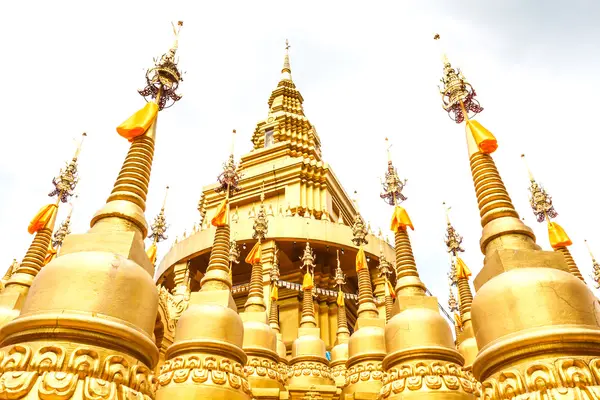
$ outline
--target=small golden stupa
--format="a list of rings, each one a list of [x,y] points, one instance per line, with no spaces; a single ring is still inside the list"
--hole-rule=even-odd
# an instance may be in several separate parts
[[[600,307],[566,247],[571,243],[563,229],[551,219],[556,217],[550,195],[531,177],[531,204],[539,221],[547,220],[552,251],[542,251],[532,231],[519,219],[491,155],[498,148],[496,138],[472,117],[483,111],[467,79],[444,59],[443,107],[457,123],[465,122],[469,158],[483,230],[480,245],[485,258],[483,267],[474,280],[475,296],[470,286],[471,271],[460,257],[463,242],[447,215],[446,248],[450,255],[450,307],[454,322],[420,279],[408,230],[415,230],[404,204],[406,180],[400,179],[389,151],[381,198],[393,208],[390,230],[394,232],[394,248],[374,234],[322,156],[319,135],[303,111],[303,98],[292,79],[288,43],[279,82],[268,100],[269,112],[253,131],[251,151],[236,161],[232,147],[215,184],[204,187],[199,203],[200,220],[174,244],[156,266],[158,245],[167,238],[166,193],[160,210],[149,227],[145,215],[159,113],[181,99],[178,88],[181,78],[176,57],[181,21],[174,27],[175,43],[146,73],[146,87],[139,92],[148,102],[116,129],[131,145],[106,204],[92,217],[88,233],[70,233],[71,214],[54,230],[58,206],[72,198],[78,180],[77,163],[80,147],[71,161],[53,181],[57,201],[41,208],[27,229],[36,236],[21,263],[14,260],[0,284],[0,399],[85,400],[133,399],[142,400],[203,399],[259,400],[508,399],[600,399]],[[591,253],[594,282],[600,286],[600,266]]]

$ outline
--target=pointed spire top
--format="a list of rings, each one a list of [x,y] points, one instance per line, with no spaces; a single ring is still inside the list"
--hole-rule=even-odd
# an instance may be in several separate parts
[[[286,39],[286,43],[285,50],[286,50],[284,60],[283,68],[281,72],[282,72],[282,79],[286,79],[291,80],[291,69],[289,57],[289,50],[291,46],[289,43],[288,39]]]
[[[253,238],[258,240],[259,242],[265,239],[266,235],[268,231],[268,221],[264,204],[265,195],[264,190],[265,185],[263,180],[261,193],[260,198],[261,201],[258,213],[257,214],[253,226],[254,233],[253,234]]]
[[[587,239],[584,239],[586,246],[591,258],[592,258],[593,262],[596,262],[594,255],[588,242]]]
[[[278,256],[279,250],[276,244],[275,243],[273,259],[273,264],[270,271],[270,279],[271,283],[275,284],[279,281],[280,277],[279,260]]]
[[[148,237],[152,239],[155,244],[168,238],[165,234],[168,228],[166,221],[165,214],[165,208],[168,190],[170,186],[166,186],[165,195],[163,199],[163,203],[160,211],[155,217],[151,226],[151,232]]]
[[[169,186],[166,186],[165,193],[163,200],[163,203],[161,208],[161,212],[163,212],[165,209],[167,197],[169,189]]]
[[[387,136],[385,139],[386,143],[387,161],[387,170],[385,174],[385,178],[381,183],[384,191],[379,195],[385,202],[393,206],[397,205],[406,200],[407,198],[402,192],[407,182],[407,179],[401,180],[397,172],[397,170],[393,165],[391,157],[390,149],[392,145],[389,142]]]
[[[76,161],[77,160],[81,150],[85,137],[87,137],[87,135],[84,131],[81,136],[81,140],[79,142],[74,155],[73,160],[74,161]]]
[[[334,279],[336,284],[339,288],[341,291],[341,287],[345,284],[346,284],[346,276],[343,272],[341,268],[341,265],[339,255],[339,250],[336,250],[336,258],[337,266],[335,271],[335,275]]]

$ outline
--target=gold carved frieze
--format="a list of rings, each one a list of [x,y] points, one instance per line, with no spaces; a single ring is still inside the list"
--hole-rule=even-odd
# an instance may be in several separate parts
[[[511,399],[529,400],[540,399],[600,399],[600,358],[559,358],[555,360],[538,361],[526,364],[518,367],[505,370],[482,382],[482,399],[490,400]]]
[[[0,351],[0,399],[20,399],[36,390],[40,399],[65,400],[75,398],[89,400],[98,400],[124,398],[149,400],[154,398],[156,387],[156,380],[149,368],[118,354],[106,354],[106,350],[83,346],[72,349],[68,346],[54,344],[42,345],[38,348],[26,345],[14,345]]]
[[[380,381],[383,380],[384,372],[383,374],[381,363],[367,363],[353,366],[347,369],[346,373],[345,382],[345,386],[358,383],[359,381],[378,380]]]
[[[346,368],[345,363],[342,363],[331,367],[331,375],[335,378],[339,377],[343,375],[345,376],[346,374]]]
[[[329,368],[324,364],[316,362],[299,362],[292,365],[288,368],[288,377],[290,378],[294,376],[298,377],[302,375],[305,376],[321,377],[325,378],[332,379],[331,373]]]
[[[238,362],[233,361],[226,357],[195,355],[178,356],[166,361],[161,368],[158,380],[158,385],[165,386],[172,383],[176,384],[191,383],[200,385],[205,384],[226,385],[235,390],[241,390],[247,394],[251,393],[249,384],[245,376],[243,365]]]
[[[384,399],[391,395],[395,395],[407,391],[430,391],[434,390],[453,391],[460,391],[470,394],[476,395],[478,391],[477,383],[463,371],[459,365],[453,363],[437,361],[418,361],[416,362],[402,364],[389,370],[383,377],[383,386],[381,390],[381,394]]]
[[[253,357],[249,359],[245,367],[244,368],[244,372],[246,377],[254,376],[262,378],[267,377],[270,379],[278,381],[285,385],[284,378],[281,374],[280,370],[281,364],[264,358]]]

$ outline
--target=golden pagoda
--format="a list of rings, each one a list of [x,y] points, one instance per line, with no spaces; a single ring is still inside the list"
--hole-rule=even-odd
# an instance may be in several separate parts
[[[421,280],[411,241],[415,227],[404,207],[406,180],[400,179],[389,150],[381,198],[392,208],[393,247],[373,231],[322,156],[319,136],[303,110],[303,98],[292,79],[288,42],[279,81],[269,98],[267,117],[258,122],[251,138],[251,150],[237,162],[232,146],[216,182],[203,188],[198,207],[201,218],[188,235],[185,231],[156,266],[157,245],[166,238],[165,196],[160,210],[149,227],[145,215],[159,113],[181,99],[178,90],[181,77],[176,56],[181,22],[174,26],[175,44],[146,73],[146,87],[139,92],[148,102],[117,128],[118,134],[128,140],[131,146],[105,205],[92,217],[88,233],[70,234],[70,214],[52,236],[58,205],[73,196],[77,179],[77,154],[53,182],[57,201],[42,208],[30,223],[29,232],[36,235],[21,264],[15,259],[0,284],[0,399],[87,400],[132,399],[144,400],[199,399],[263,400],[538,399],[600,399],[600,330],[598,300],[569,263],[565,241],[552,252],[541,251],[532,232],[517,215],[491,155],[497,148],[496,138],[473,117],[483,111],[467,79],[444,59],[443,107],[457,123],[465,122],[468,152],[483,230],[480,246],[485,257],[482,269],[474,280],[475,296],[469,283],[471,272],[461,257],[463,240],[447,216],[445,244],[450,257],[450,310],[455,314],[453,322]],[[530,200],[539,219],[542,214],[556,238],[561,238],[550,197],[537,183]],[[600,266],[591,253],[594,281],[600,285]]]
[[[473,327],[479,351],[473,365],[473,375],[482,384],[482,397],[489,399],[521,399],[598,398],[600,391],[598,376],[598,356],[600,352],[600,313],[597,299],[583,281],[571,273],[562,253],[541,251],[531,229],[519,218],[491,155],[498,147],[496,137],[472,117],[484,110],[475,99],[476,92],[463,76],[445,58],[442,82],[443,107],[457,124],[465,122],[468,155],[483,229],[480,244],[482,252],[485,256],[483,268],[474,279],[475,294],[471,309]]]

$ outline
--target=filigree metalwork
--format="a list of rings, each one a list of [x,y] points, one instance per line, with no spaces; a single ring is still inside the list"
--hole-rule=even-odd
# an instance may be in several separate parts
[[[71,221],[71,216],[69,215],[59,226],[57,230],[54,233],[52,241],[52,246],[56,249],[63,245],[62,244],[66,236],[71,233],[70,225]]]
[[[234,264],[238,264],[240,263],[239,259],[240,255],[240,250],[236,240],[232,238],[230,241],[229,257],[230,267]]]
[[[450,253],[455,257],[459,252],[463,252],[465,251],[462,246],[463,237],[457,232],[450,222],[448,222],[445,237],[445,245],[446,243],[448,253]]]
[[[260,241],[264,240],[268,231],[268,221],[264,204],[265,195],[264,194],[264,183],[263,186],[263,190],[260,197],[261,203],[257,214],[253,224],[253,238]]]
[[[555,218],[559,215],[554,208],[551,197],[542,186],[532,179],[529,187],[530,197],[529,199],[532,210],[538,222],[543,222],[547,218]]]
[[[353,237],[352,242],[357,246],[364,245],[368,244],[368,240],[365,238],[368,234],[368,230],[363,219],[361,215],[357,213],[355,216],[354,221],[352,227]]]
[[[458,279],[457,274],[456,265],[454,260],[452,260],[450,270],[448,274],[448,278],[451,286],[456,286],[458,283]]]
[[[241,174],[237,171],[237,167],[234,160],[234,156],[235,155],[231,154],[227,162],[223,164],[223,171],[217,178],[219,185],[215,190],[216,193],[226,192],[228,189],[230,197],[241,190],[239,186],[239,182],[241,178]]]
[[[445,59],[444,66],[444,74],[441,80],[443,87],[440,91],[442,98],[444,110],[448,112],[449,117],[457,123],[462,123],[465,119],[464,112],[468,113],[467,117],[470,118],[483,111],[483,109],[475,98],[476,94],[475,90],[467,81],[459,69],[455,70],[451,65],[449,61]]]
[[[78,172],[77,159],[75,156],[66,166],[65,168],[60,170],[59,175],[53,178],[52,183],[54,186],[54,190],[47,195],[50,197],[57,195],[61,202],[65,203],[74,195],[74,191],[79,180]]]
[[[175,40],[174,44],[170,50],[159,58],[153,58],[154,66],[146,71],[146,87],[137,92],[148,101],[159,98],[158,105],[160,110],[171,107],[176,102],[183,97],[176,93],[179,83],[182,79],[181,74],[178,68],[178,60],[174,59],[178,46],[178,38],[183,22],[179,21],[176,29],[173,25]]]
[[[379,258],[379,263],[377,266],[378,272],[379,270],[379,277],[383,277],[385,279],[389,281],[394,271],[394,269],[391,263],[387,261],[387,260],[385,256],[382,251]]]
[[[301,270],[304,270],[306,267],[306,272],[310,273],[312,275],[316,266],[315,263],[316,257],[310,246],[309,242],[307,240],[306,245],[306,246],[304,250],[303,255],[301,258],[302,264],[300,267]]]
[[[151,226],[151,232],[148,238],[152,238],[157,243],[164,240],[169,239],[165,234],[168,228],[164,212],[164,208],[162,208],[159,214],[155,217]]]
[[[389,159],[387,170],[385,174],[385,179],[386,180],[382,181],[383,191],[380,196],[385,202],[393,206],[401,202],[405,201],[407,197],[403,195],[402,191],[406,185],[407,179],[401,180],[398,175],[397,170],[393,165],[392,161]]]
[[[450,312],[457,312],[459,309],[458,300],[457,302],[453,289],[452,291],[452,287],[450,287],[448,302],[448,304]]]

